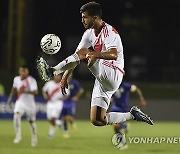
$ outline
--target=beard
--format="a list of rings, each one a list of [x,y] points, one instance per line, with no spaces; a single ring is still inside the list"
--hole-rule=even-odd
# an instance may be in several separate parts
[[[91,22],[87,24],[83,23],[85,29],[89,29],[94,27],[94,21]]]

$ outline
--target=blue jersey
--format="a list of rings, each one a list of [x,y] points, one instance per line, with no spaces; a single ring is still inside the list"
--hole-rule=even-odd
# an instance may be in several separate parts
[[[112,107],[111,106],[111,111],[116,112],[127,112],[129,109],[128,105],[129,99],[129,93],[131,88],[131,84],[127,82],[122,82],[119,88],[115,93],[112,98],[113,98]]]
[[[77,80],[74,79],[73,78],[69,84],[70,95],[69,96],[65,101],[64,99],[63,107],[61,115],[61,117],[68,115],[72,115],[71,116],[75,115],[75,109],[76,101],[75,103],[72,99],[81,89],[82,91],[82,88],[80,84]]]
[[[72,99],[82,88],[80,84],[77,80],[74,79],[73,78],[69,84],[70,95],[69,96],[66,100],[69,101],[73,100]]]

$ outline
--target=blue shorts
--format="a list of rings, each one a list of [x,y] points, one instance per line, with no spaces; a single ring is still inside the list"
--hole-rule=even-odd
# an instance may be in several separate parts
[[[75,111],[76,103],[72,101],[65,101],[63,105],[63,108],[61,113],[61,117],[68,116],[66,115],[74,116],[75,115]]]

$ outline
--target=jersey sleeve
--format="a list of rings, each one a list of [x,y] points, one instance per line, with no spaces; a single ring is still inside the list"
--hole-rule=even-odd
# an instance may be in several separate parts
[[[107,50],[111,48],[117,48],[118,46],[118,42],[119,38],[118,40],[119,34],[115,32],[112,30],[110,30],[108,36],[105,38],[104,43],[105,47]]]
[[[38,89],[38,88],[36,80],[33,78],[32,77],[29,81],[30,90],[33,91],[39,90]]]
[[[125,89],[129,91],[131,90],[131,84],[128,82],[123,82],[122,84]]]
[[[42,89],[43,92],[48,92],[48,82],[46,82]]]
[[[17,78],[15,77],[13,81],[13,88],[17,88]]]
[[[89,30],[86,30],[83,35],[79,44],[76,50],[76,52],[79,50],[83,48],[87,48],[91,47],[91,44],[89,39],[90,37],[89,38],[90,33],[89,35]]]

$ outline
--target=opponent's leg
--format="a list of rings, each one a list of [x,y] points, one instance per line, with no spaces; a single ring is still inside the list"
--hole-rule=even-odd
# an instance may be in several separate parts
[[[54,71],[55,76],[57,74],[59,74],[66,71],[67,70],[73,69],[74,68],[79,64],[81,60],[85,60],[86,58],[86,54],[90,52],[91,51],[85,48],[84,48],[82,49],[81,49],[77,52],[68,57],[57,65],[52,68],[56,71]]]
[[[63,121],[64,127],[64,132],[63,137],[65,138],[69,138],[70,137],[68,129],[68,120],[66,115],[63,120],[65,121]]]
[[[121,133],[119,132],[126,134],[128,129],[127,130],[127,126],[126,122],[125,122],[118,124],[114,124],[113,126],[115,134],[116,133]]]
[[[16,144],[20,142],[22,138],[21,135],[21,114],[19,112],[15,112],[17,113],[14,113],[13,121],[15,130],[16,136],[14,140],[15,145]]]

